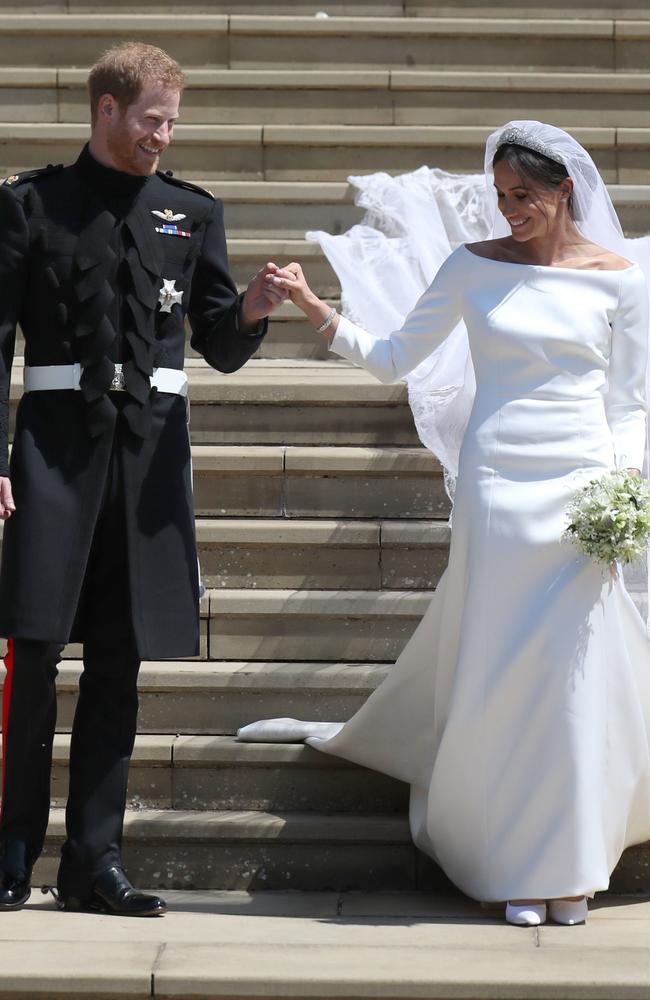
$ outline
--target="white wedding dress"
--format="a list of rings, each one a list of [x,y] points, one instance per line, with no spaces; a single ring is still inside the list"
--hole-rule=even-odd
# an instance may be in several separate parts
[[[448,258],[399,331],[381,340],[341,318],[331,349],[390,383],[403,377],[451,333],[462,316],[467,328],[477,390],[460,454],[449,563],[423,619],[389,676],[347,724],[293,724],[289,719],[257,723],[240,730],[240,739],[260,741],[305,738],[314,747],[399,778],[411,785],[410,821],[414,840],[468,896],[487,901],[589,894],[605,889],[623,848],[650,839],[650,647],[644,624],[621,580],[580,554],[563,536],[568,501],[582,483],[615,467],[642,467],[645,440],[645,359],[647,351],[647,295],[642,271],[636,264],[619,272],[525,265],[484,259],[462,245]]]

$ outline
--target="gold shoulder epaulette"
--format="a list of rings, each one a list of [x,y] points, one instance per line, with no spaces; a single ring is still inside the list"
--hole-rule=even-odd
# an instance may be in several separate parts
[[[49,163],[46,167],[23,171],[18,174],[14,174],[7,177],[3,182],[6,185],[15,186],[59,171],[63,169],[63,164],[53,165]]]

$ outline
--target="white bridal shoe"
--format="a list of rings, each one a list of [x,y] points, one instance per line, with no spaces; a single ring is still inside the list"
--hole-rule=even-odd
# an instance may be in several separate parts
[[[519,926],[538,926],[546,923],[547,911],[547,907],[545,903],[537,904],[515,904],[508,902],[506,906],[505,918],[508,923]]]
[[[582,899],[574,901],[557,899],[549,901],[549,915],[554,922],[565,925],[575,925],[584,923],[587,919],[588,913],[588,907],[586,898],[584,896]]]

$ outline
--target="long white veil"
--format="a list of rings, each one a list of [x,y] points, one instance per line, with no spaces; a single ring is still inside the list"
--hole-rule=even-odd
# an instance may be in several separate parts
[[[308,231],[306,238],[319,243],[342,284],[342,313],[371,333],[383,338],[400,326],[447,256],[460,244],[509,234],[508,226],[498,210],[492,172],[492,161],[497,148],[506,141],[532,148],[564,164],[573,182],[573,212],[576,225],[588,239],[641,264],[650,286],[650,237],[626,239],[605,185],[589,153],[570,134],[554,126],[531,120],[513,120],[491,134],[486,142],[484,174],[456,175],[427,166],[395,178],[385,173],[348,178],[357,191],[356,203],[366,210],[362,221],[340,236]],[[440,459],[451,496],[458,469],[458,455],[475,393],[475,384],[465,326],[461,322],[438,349],[406,377],[409,399],[420,440]],[[645,595],[646,585],[632,574],[626,577],[629,588]]]

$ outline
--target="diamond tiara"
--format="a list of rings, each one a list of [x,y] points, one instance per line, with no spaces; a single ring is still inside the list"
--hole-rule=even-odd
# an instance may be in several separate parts
[[[512,127],[502,132],[498,140],[497,149],[504,145],[509,144],[519,145],[537,152],[558,163],[564,164],[562,157],[553,147],[548,145],[541,140],[531,135],[524,130],[517,127]]]

